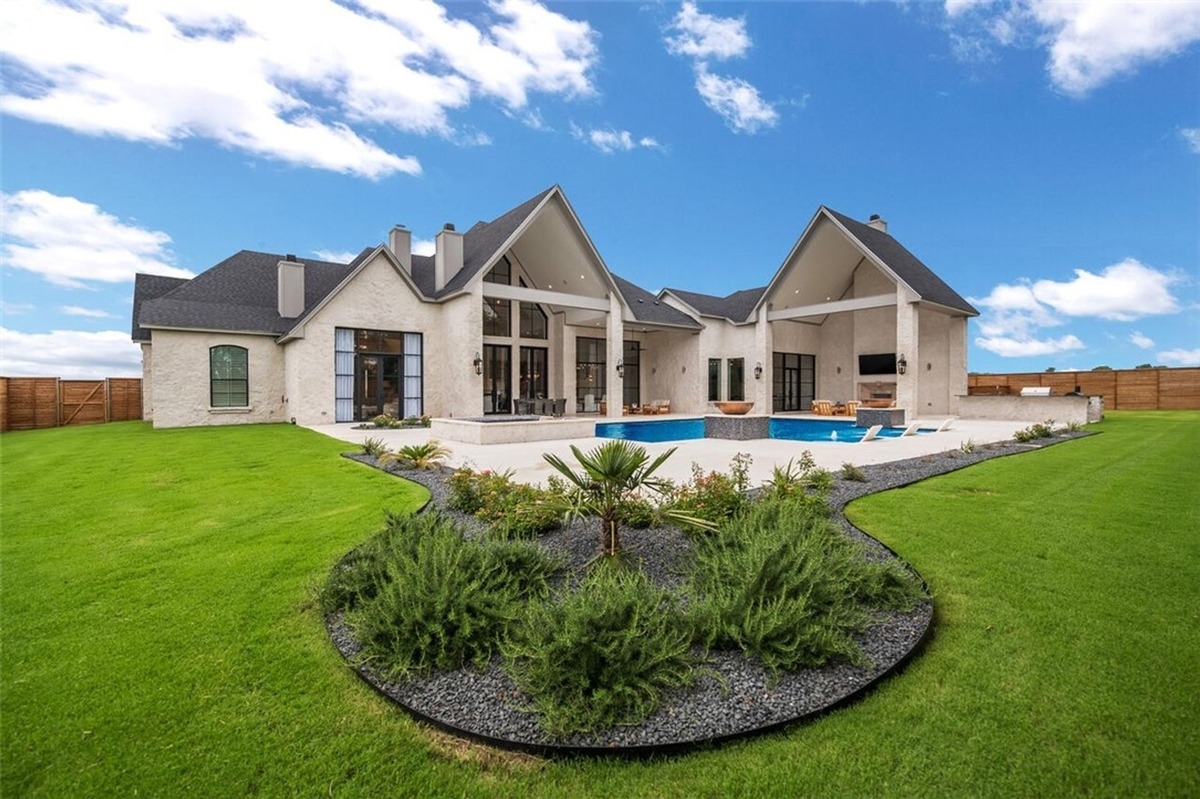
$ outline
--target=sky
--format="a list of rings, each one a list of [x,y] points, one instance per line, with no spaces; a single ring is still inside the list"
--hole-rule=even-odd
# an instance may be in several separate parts
[[[5,0],[0,9],[0,375],[139,376],[141,354],[129,339],[134,274],[194,276],[242,249],[340,261],[384,241],[394,223],[411,228],[417,252],[432,252],[432,238],[446,221],[464,231],[559,183],[609,269],[651,291],[669,287],[720,295],[767,284],[821,204],[861,220],[880,213],[896,238],[982,312],[968,327],[970,371],[1001,372],[1200,365],[1200,2],[1075,2],[964,0],[937,2],[592,2],[361,0],[247,3],[242,0]]]

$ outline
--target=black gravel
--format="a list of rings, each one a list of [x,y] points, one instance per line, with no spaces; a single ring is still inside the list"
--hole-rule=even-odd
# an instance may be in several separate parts
[[[523,693],[503,671],[497,658],[482,672],[467,668],[398,683],[384,680],[366,668],[355,667],[363,679],[418,717],[455,733],[505,747],[541,753],[639,755],[685,749],[775,729],[823,713],[865,692],[874,682],[899,669],[932,633],[933,603],[924,602],[908,613],[876,613],[874,624],[857,639],[870,665],[856,666],[841,661],[818,668],[774,675],[759,663],[736,652],[709,652],[695,686],[666,693],[655,713],[640,725],[554,738],[542,730]],[[897,462],[862,467],[866,482],[837,479],[829,500],[835,516],[849,535],[867,545],[870,558],[896,557],[890,550],[849,523],[841,512],[847,502],[864,495],[901,486],[993,458],[1027,451],[1083,435],[1070,433],[1034,444],[1006,443],[979,446],[972,452],[951,451]],[[679,586],[690,551],[689,539],[673,527],[624,531],[622,546],[659,585]],[[566,558],[572,570],[581,568],[598,550],[596,521],[584,519],[538,538],[541,547]],[[427,487],[433,495],[430,504],[457,518],[468,536],[483,530],[477,519],[445,509],[447,471],[397,472]],[[340,618],[334,615],[326,620],[332,641],[352,665],[360,647]],[[357,460],[374,463],[368,456],[350,455]]]

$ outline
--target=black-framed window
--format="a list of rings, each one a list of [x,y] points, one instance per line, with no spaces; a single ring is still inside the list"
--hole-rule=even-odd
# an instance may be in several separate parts
[[[499,262],[493,266],[493,268],[486,273],[483,279],[486,282],[508,285],[511,285],[511,263],[507,256],[503,256]]]
[[[483,300],[483,331],[484,335],[511,337],[511,301],[486,297]]]
[[[720,359],[708,359],[708,402],[715,402],[720,401],[720,383],[721,363]]]
[[[222,345],[210,347],[210,407],[248,407],[248,349],[233,345]]]
[[[521,302],[519,306],[520,320],[520,335],[522,338],[548,340],[548,317],[537,303]]]
[[[811,354],[773,352],[772,410],[778,412],[805,410],[810,407],[815,395],[815,356]]]
[[[606,400],[607,370],[607,354],[605,339],[586,337],[576,337],[576,400],[578,412],[598,412],[600,400]]]
[[[727,385],[728,399],[732,401],[743,401],[745,398],[744,386],[745,376],[745,358],[731,358],[727,360]]]

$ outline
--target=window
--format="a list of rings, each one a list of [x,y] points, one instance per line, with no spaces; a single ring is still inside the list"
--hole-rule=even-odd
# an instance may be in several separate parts
[[[715,402],[720,401],[720,378],[721,364],[719,359],[708,359],[708,402]]]
[[[544,340],[548,338],[548,321],[545,312],[536,303],[520,302],[520,334],[521,338],[540,339]]]
[[[248,407],[248,350],[238,346],[223,345],[210,348],[210,407]]]
[[[423,334],[393,331],[335,328],[335,417],[337,421],[368,420],[381,413],[404,418],[421,416],[423,412]]]
[[[592,413],[598,411],[599,401],[606,400],[607,362],[606,343],[604,339],[585,337],[576,337],[576,399],[578,412]]]
[[[507,337],[511,336],[511,301],[487,297],[483,298],[483,335],[500,336]],[[484,275],[484,282],[506,285],[511,285],[511,264],[507,257],[503,257],[500,261]]]
[[[728,370],[728,399],[732,401],[744,401],[745,397],[744,392],[744,358],[732,358],[727,360]]]
[[[773,352],[772,407],[774,411],[798,411],[809,407],[815,395],[815,355],[809,354]]]

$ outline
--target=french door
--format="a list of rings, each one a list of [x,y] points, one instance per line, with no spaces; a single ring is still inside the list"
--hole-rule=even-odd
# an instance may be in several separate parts
[[[512,412],[511,359],[511,347],[507,345],[484,344],[482,356],[483,360],[483,414],[503,414]]]

